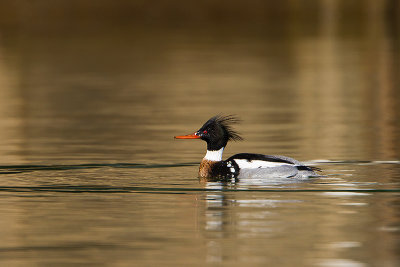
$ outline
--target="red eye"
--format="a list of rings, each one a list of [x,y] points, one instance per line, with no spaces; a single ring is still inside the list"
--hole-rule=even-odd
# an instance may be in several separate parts
[[[204,130],[203,133],[206,134],[207,132],[207,130]]]

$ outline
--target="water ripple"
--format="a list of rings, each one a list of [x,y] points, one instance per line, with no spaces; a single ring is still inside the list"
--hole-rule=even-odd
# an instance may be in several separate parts
[[[104,167],[117,168],[135,168],[133,169],[142,168],[168,168],[175,167],[194,166],[199,163],[186,163],[164,164],[153,164],[131,163],[116,163],[114,164],[86,164],[64,165],[63,164],[57,165],[6,165],[0,166],[0,174],[11,174],[27,172],[38,171],[55,171],[66,170],[85,169],[106,168]]]
[[[70,185],[55,185],[51,186],[1,186],[0,191],[7,192],[30,192],[34,191],[47,192],[57,192],[80,193],[135,193],[133,192],[142,193],[181,193],[204,192],[267,192],[271,193],[278,192],[289,192],[293,193],[310,192],[319,192],[336,194],[367,193],[399,193],[400,189],[242,189],[220,188],[216,189],[204,188],[170,188],[172,187],[164,188],[147,187],[131,186],[124,186],[118,187],[110,186],[88,185],[83,186],[77,185],[76,186]]]
[[[74,164],[38,165],[0,165],[0,174],[11,174],[27,172],[38,171],[56,171],[81,169],[110,168],[130,168],[134,169],[143,168],[172,168],[177,167],[196,166],[200,163],[196,162],[182,162],[184,163],[160,164],[129,163],[115,163],[85,164]],[[400,164],[400,160],[374,161],[350,160],[334,161],[336,160],[310,160],[312,161],[303,162],[308,165],[336,165],[340,164],[347,165],[369,165],[392,164]]]

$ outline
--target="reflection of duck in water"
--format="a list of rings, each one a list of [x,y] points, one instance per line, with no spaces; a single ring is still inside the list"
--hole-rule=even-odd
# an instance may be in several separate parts
[[[231,128],[231,124],[237,122],[236,118],[232,116],[215,116],[208,120],[199,130],[192,134],[181,136],[175,136],[176,139],[201,139],[207,142],[207,152],[200,165],[199,172],[199,178],[227,179],[234,178],[298,178],[298,179],[318,176],[314,171],[319,169],[307,166],[296,160],[288,157],[258,154],[241,153],[232,156],[226,160],[222,160],[223,151],[229,140],[237,141],[242,139],[237,132]]]

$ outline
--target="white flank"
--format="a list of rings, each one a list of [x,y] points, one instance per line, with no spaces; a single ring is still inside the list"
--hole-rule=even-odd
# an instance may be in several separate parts
[[[223,146],[220,150],[215,151],[211,150],[207,150],[207,152],[204,158],[205,159],[211,161],[220,161],[222,160],[222,156],[224,148]]]
[[[246,169],[263,168],[267,168],[283,166],[295,166],[292,164],[285,163],[279,162],[273,162],[261,160],[255,160],[249,161],[245,159],[234,159],[235,161],[238,165],[240,169]]]

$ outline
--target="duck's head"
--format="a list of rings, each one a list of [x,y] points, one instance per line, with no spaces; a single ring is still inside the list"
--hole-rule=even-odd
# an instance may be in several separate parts
[[[201,139],[207,142],[207,150],[212,151],[220,150],[222,148],[226,146],[228,141],[231,140],[238,141],[243,139],[237,132],[232,129],[231,125],[238,122],[238,119],[234,116],[230,115],[226,116],[217,115],[209,119],[199,130],[192,134],[181,136],[175,136],[176,139]]]

